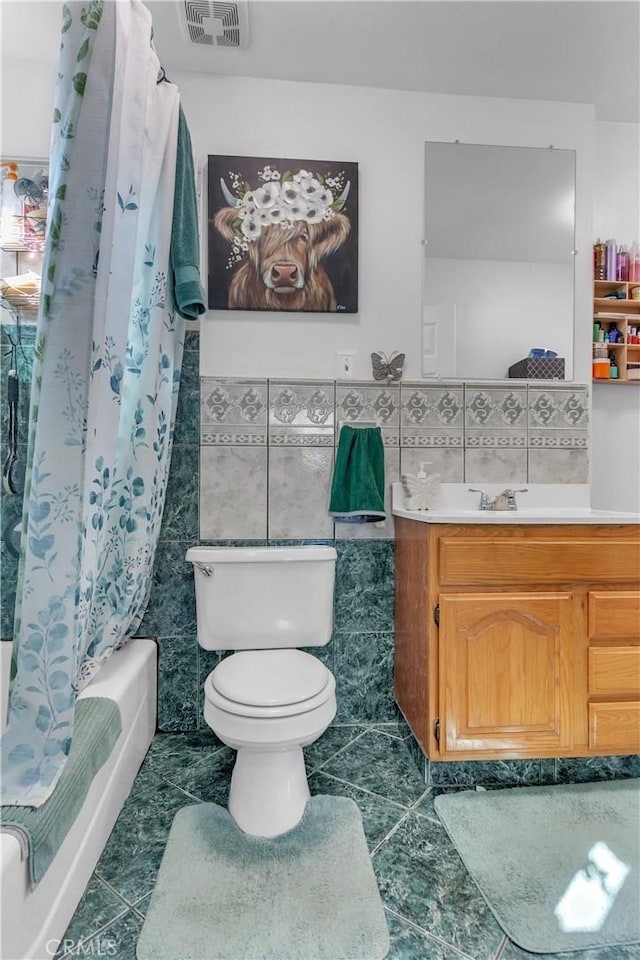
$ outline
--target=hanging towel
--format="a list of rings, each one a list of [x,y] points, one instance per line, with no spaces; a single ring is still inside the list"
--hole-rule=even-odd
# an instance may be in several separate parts
[[[179,314],[187,320],[194,320],[206,311],[205,298],[200,278],[199,261],[199,231],[191,139],[185,116],[180,106],[177,144],[176,177],[171,236],[170,256],[175,306]]]
[[[358,428],[345,424],[340,431],[331,489],[329,512],[339,522],[375,522],[385,519],[385,485],[384,452],[380,427]]]

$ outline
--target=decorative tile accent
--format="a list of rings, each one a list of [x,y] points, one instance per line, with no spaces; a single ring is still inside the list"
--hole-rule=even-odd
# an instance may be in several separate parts
[[[400,392],[398,384],[379,385],[368,381],[354,381],[348,384],[342,381],[336,383],[336,427],[342,422],[357,424],[362,421],[375,421],[381,427],[384,446],[397,446],[399,442],[399,430]]]
[[[587,442],[589,398],[586,385],[569,384],[543,388],[530,384],[528,413],[529,447],[573,448],[586,448]]]
[[[333,537],[333,520],[328,511],[328,506],[334,454],[333,447],[327,449],[314,446],[270,448],[269,457],[268,509],[268,535],[272,538],[284,538]]]
[[[207,445],[238,445],[242,446],[267,445],[267,423],[268,401],[266,380],[237,380],[201,378],[201,443]]]
[[[248,449],[237,446],[202,446],[200,457],[200,538],[205,539],[264,539],[267,535],[267,450],[265,446]]]
[[[431,384],[403,382],[400,386],[401,412],[400,429],[400,443],[403,448],[413,447],[424,448],[462,447],[464,434],[464,392],[462,384],[445,383]]]
[[[269,380],[269,441],[270,445],[323,446],[334,446],[335,392],[335,381],[291,381]]]
[[[465,447],[477,446],[488,447],[526,447],[527,411],[527,387],[507,387],[467,383],[464,388],[465,402]]]

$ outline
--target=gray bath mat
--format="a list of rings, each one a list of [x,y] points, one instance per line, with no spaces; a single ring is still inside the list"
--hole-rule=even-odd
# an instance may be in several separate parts
[[[501,926],[514,942],[531,953],[552,953],[640,942],[640,779],[606,782],[453,793],[436,797],[435,808],[464,863]]]
[[[300,825],[283,835],[269,840],[244,835],[226,810],[214,804],[198,804],[180,809],[174,820],[137,949],[138,960],[342,960],[382,960],[387,954],[389,942],[384,912],[371,865],[358,806],[349,798],[316,796],[309,801]]]

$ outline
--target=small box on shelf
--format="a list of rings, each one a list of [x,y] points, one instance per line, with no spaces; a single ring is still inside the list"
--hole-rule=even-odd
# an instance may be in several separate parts
[[[557,357],[555,358],[525,358],[510,366],[508,370],[508,378],[564,380],[565,372],[565,363],[564,358]]]

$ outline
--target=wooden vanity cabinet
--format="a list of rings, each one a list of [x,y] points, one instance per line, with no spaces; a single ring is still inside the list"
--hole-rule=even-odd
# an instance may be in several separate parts
[[[397,703],[427,755],[433,760],[518,758],[626,754],[640,751],[640,528],[636,525],[468,525],[432,524],[396,517],[396,610],[394,691]]]

